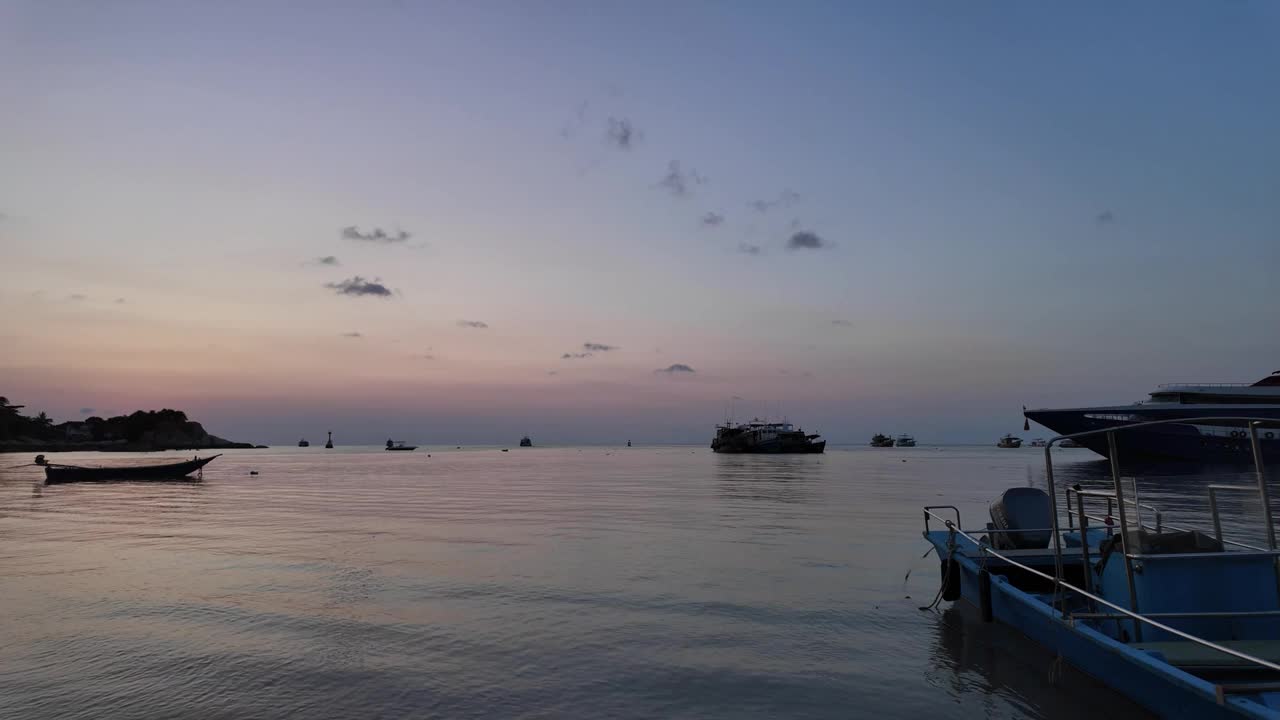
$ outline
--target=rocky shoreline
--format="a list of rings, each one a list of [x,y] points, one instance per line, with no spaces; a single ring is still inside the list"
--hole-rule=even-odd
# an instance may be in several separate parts
[[[34,417],[27,417],[17,412],[22,405],[9,405],[6,398],[0,397],[0,453],[21,452],[47,453],[81,451],[122,452],[149,452],[169,450],[247,449],[262,448],[267,446],[231,441],[209,434],[200,423],[189,420],[184,412],[178,410],[142,411],[110,418],[90,417],[82,421],[69,421],[55,425],[43,412]]]
[[[162,444],[143,442],[113,441],[91,442],[23,441],[0,442],[0,453],[31,452],[41,453],[94,451],[101,452],[154,452],[171,450],[242,449],[264,449],[269,446],[229,441],[219,438],[213,438],[214,442],[207,444],[181,443],[177,444]]]

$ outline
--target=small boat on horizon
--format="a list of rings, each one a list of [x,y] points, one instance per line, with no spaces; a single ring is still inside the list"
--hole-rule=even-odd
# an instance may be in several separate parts
[[[305,439],[300,439],[298,443],[298,447],[309,447],[310,443]]]
[[[191,460],[173,463],[109,467],[64,465],[46,462],[43,456],[36,457],[36,464],[45,467],[46,484],[55,484],[77,482],[136,481],[182,480],[194,472],[201,471],[204,466],[222,454],[216,454],[205,458],[196,457]]]
[[[1035,438],[1029,443],[1030,447],[1047,447],[1047,441],[1043,438]]]
[[[910,434],[903,434],[898,436],[894,442],[895,447],[916,447],[916,440]]]
[[[416,449],[417,445],[409,445],[404,441],[394,441],[388,438],[385,448],[386,451],[412,451]]]
[[[519,443],[519,447],[532,447],[533,444],[529,436],[525,435],[527,436],[522,437]]]
[[[1011,434],[1007,434],[999,439],[996,447],[1010,449],[1020,448],[1022,443],[1022,439]]]
[[[871,447],[882,448],[894,447],[894,439],[890,436],[878,433],[872,437],[870,444]]]

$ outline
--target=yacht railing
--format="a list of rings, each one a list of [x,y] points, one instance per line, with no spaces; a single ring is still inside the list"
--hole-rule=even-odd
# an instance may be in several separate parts
[[[1046,475],[1052,515],[1056,526],[1058,519],[1057,496],[1053,473],[1052,447],[1061,441],[1105,434],[1108,444],[1110,465],[1115,498],[1120,530],[1120,539],[1130,600],[1130,611],[1139,612],[1133,566],[1133,561],[1137,556],[1129,546],[1130,538],[1123,483],[1121,478],[1116,438],[1117,432],[1128,432],[1136,429],[1166,424],[1187,423],[1189,419],[1179,418],[1135,423],[1054,437],[1045,447]],[[1250,439],[1256,478],[1256,486],[1262,505],[1269,551],[1274,553],[1277,549],[1273,517],[1258,436],[1258,427],[1277,423],[1274,419],[1242,416],[1215,416],[1195,419],[1199,422],[1233,423],[1245,426]],[[1055,560],[1055,589],[1060,586],[1062,573],[1062,542],[1058,531],[1052,534]],[[1214,498],[1210,503],[1215,526],[1221,527]],[[1280,588],[1280,568],[1276,572],[1277,587]],[[1082,495],[1080,499],[1080,514],[1083,518]],[[1133,484],[1136,493],[1136,477]],[[1140,626],[1135,625],[1135,629],[1140,631]]]
[[[1107,616],[1113,615],[1133,620],[1136,628],[1141,623],[1169,633],[1175,636],[1196,644],[1280,673],[1280,665],[1213,642],[1170,626],[1153,619],[1157,614],[1143,615],[1111,602],[1089,591],[1064,581],[1060,572],[1052,575],[1020,562],[991,548],[984,539],[976,538],[960,528],[956,511],[957,520],[953,521],[936,514],[933,510],[951,506],[929,506],[924,509],[927,530],[929,517],[940,521],[952,535],[965,538],[974,544],[982,555],[994,557],[1035,576],[1054,582],[1056,590],[1055,597],[1060,598],[1061,589],[1066,589],[1096,604],[1114,610]],[[1057,602],[1061,607],[1064,621],[1074,625],[1075,618],[1091,618],[1101,613],[1069,613],[1064,602]],[[1230,612],[1213,615],[1224,616],[1250,615],[1251,613]],[[1160,614],[1167,617],[1171,614]],[[1140,634],[1135,636],[1140,640]]]

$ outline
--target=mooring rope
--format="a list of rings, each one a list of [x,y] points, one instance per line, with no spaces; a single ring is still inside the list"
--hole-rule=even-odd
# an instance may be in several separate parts
[[[36,463],[25,463],[23,464],[16,465],[0,468],[0,470],[4,470],[13,469],[32,466],[40,466]]]
[[[945,569],[941,585],[933,601],[929,605],[917,607],[922,611],[930,611],[935,609],[940,604],[943,595],[948,585],[950,576],[954,565],[953,559],[956,551],[955,534],[955,529],[951,527],[948,539],[948,555],[944,565]]]

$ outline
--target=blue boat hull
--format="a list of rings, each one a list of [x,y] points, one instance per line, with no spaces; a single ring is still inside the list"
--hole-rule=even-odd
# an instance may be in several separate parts
[[[1012,586],[1006,578],[993,574],[991,578],[991,612],[993,620],[1010,626],[1057,654],[1076,668],[1106,684],[1162,717],[1192,720],[1227,718],[1280,718],[1280,713],[1243,697],[1227,696],[1223,704],[1218,704],[1215,685],[1167,664],[1148,653],[1134,649],[1082,623],[1070,624],[1047,603]],[[976,607],[981,607],[978,564],[959,554],[956,558],[960,574],[960,597]],[[946,556],[946,531],[925,534],[942,558]]]

